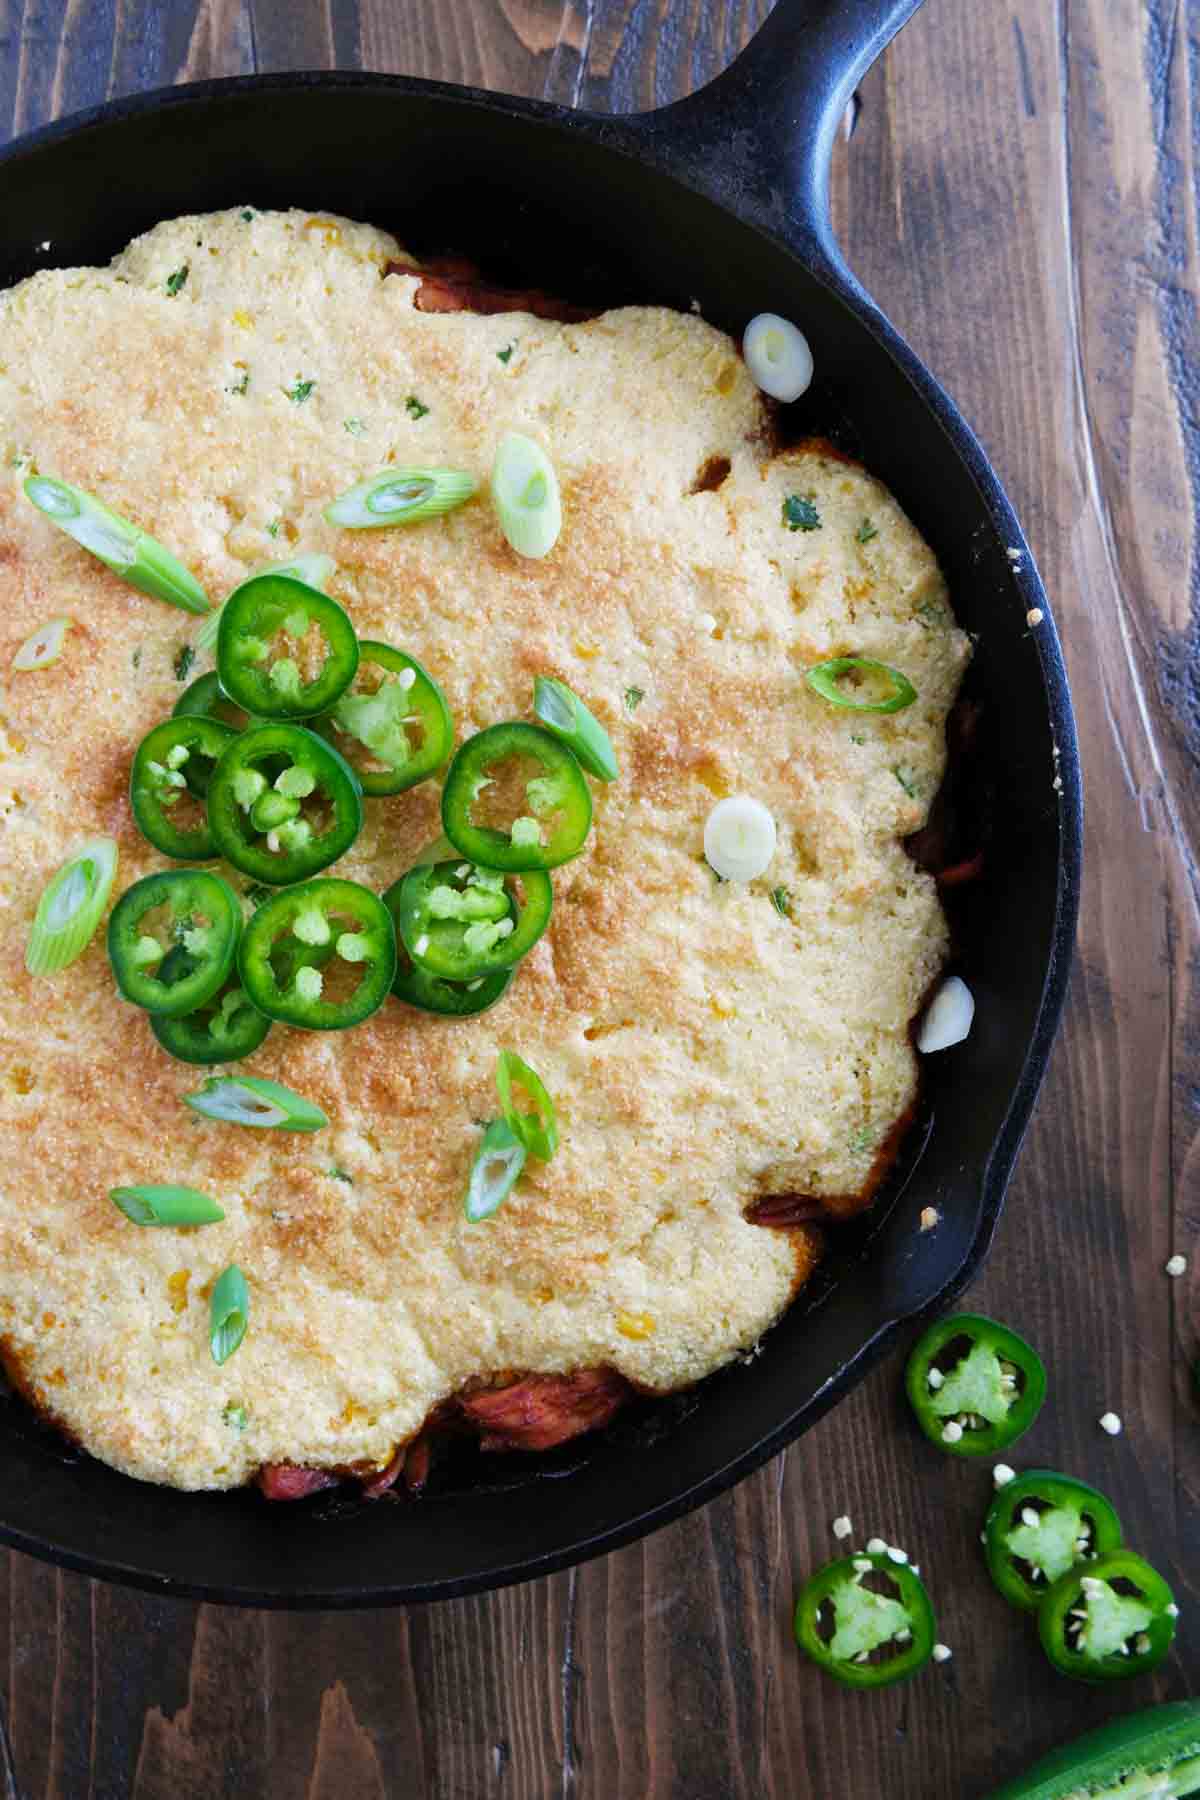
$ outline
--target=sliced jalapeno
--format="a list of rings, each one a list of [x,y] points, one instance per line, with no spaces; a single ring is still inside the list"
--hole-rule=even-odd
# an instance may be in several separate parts
[[[351,847],[362,825],[362,799],[357,777],[338,752],[312,731],[296,724],[257,724],[232,739],[212,775],[208,797],[209,824],[218,850],[233,866],[268,885],[283,885],[307,878],[336,860]],[[306,801],[313,814],[305,817]]]
[[[553,898],[552,883],[543,871],[525,871],[519,878],[525,896],[519,907],[503,873],[458,860],[419,864],[386,891],[384,898],[409,958],[430,974],[453,982],[466,982],[513,967],[534,946],[549,922]]]
[[[247,713],[228,698],[221,687],[218,675],[213,671],[198,677],[181,694],[172,711],[172,716],[200,716],[213,718],[237,731],[243,730],[250,721]]]
[[[247,580],[231,594],[222,607],[217,642],[217,661],[220,683],[229,697],[255,717],[274,720],[301,719],[328,712],[356,675],[360,649],[348,615],[335,599],[291,576],[267,574]],[[316,654],[307,644],[313,629],[320,635],[324,656],[315,669]],[[273,645],[277,637],[283,638],[277,654]]]
[[[1038,1630],[1045,1653],[1055,1669],[1076,1679],[1097,1683],[1125,1679],[1158,1667],[1168,1653],[1175,1634],[1177,1615],[1171,1590],[1158,1572],[1132,1551],[1123,1548],[1110,1551],[1067,1572],[1047,1591],[1038,1610]]]
[[[993,1454],[1013,1443],[1027,1430],[1039,1412],[1046,1392],[1046,1373],[1040,1358],[1030,1345],[1005,1326],[984,1316],[963,1313],[938,1321],[923,1335],[912,1353],[906,1371],[906,1390],[921,1429],[930,1440],[951,1454],[968,1457]]]
[[[158,1042],[170,1055],[185,1063],[204,1065],[229,1063],[246,1058],[259,1048],[271,1029],[271,1021],[251,1004],[236,976],[204,1006],[182,1017],[151,1016],[150,1025]]]
[[[393,994],[405,1004],[422,1011],[446,1017],[469,1017],[486,1011],[500,1000],[512,982],[515,970],[503,969],[467,982],[452,982],[432,974],[409,957],[401,941],[397,942],[397,969],[392,988]]]
[[[925,1586],[908,1564],[897,1564],[883,1554],[864,1552],[827,1564],[812,1577],[799,1594],[793,1626],[798,1644],[816,1664],[847,1685],[862,1688],[882,1687],[914,1674],[930,1660],[936,1636],[933,1610]]]
[[[268,1016],[292,1025],[315,1030],[343,1029],[359,1023],[384,1003],[397,970],[395,935],[390,913],[381,900],[362,885],[343,879],[326,877],[284,890],[264,903],[245,927],[239,960],[241,982],[252,1003]],[[320,968],[294,956],[295,942],[332,953]]]
[[[1013,1781],[994,1791],[987,1800],[1179,1800],[1200,1791],[1200,1700],[1189,1700],[1152,1707],[1114,1720],[1053,1751]]]
[[[135,754],[131,770],[130,799],[133,816],[144,836],[164,854],[178,860],[203,861],[218,854],[202,803],[215,765],[237,733],[212,718],[185,715],[164,720],[144,737]]]
[[[438,771],[449,757],[453,740],[453,718],[441,688],[416,659],[390,645],[365,639],[360,645],[359,687],[345,690],[334,709],[314,727],[344,751],[367,796],[401,793]],[[383,671],[382,679],[363,684],[364,664]]]
[[[985,1556],[993,1582],[1010,1604],[1027,1611],[1036,1611],[1050,1586],[1078,1563],[1122,1545],[1122,1530],[1119,1518],[1105,1496],[1088,1485],[1050,1470],[1031,1470],[997,1490],[984,1526]]]
[[[153,1013],[177,1018],[195,1011],[220,991],[230,973],[237,953],[242,917],[239,898],[222,878],[203,870],[172,870],[146,877],[125,890],[109,917],[108,952],[117,983],[125,998]]]
[[[541,727],[514,721],[487,728],[466,741],[458,750],[447,773],[442,796],[443,831],[461,854],[484,867],[519,872],[554,868],[580,853],[590,827],[592,806],[590,789],[577,759],[567,745]],[[475,813],[491,814],[495,822],[475,818]]]

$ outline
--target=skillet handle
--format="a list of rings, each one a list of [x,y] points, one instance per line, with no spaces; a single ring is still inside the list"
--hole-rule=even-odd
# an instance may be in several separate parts
[[[861,78],[922,0],[780,0],[752,42],[720,76],[691,96],[635,120],[644,144],[692,185],[700,184],[731,211],[757,211],[763,224],[801,249],[839,267],[842,262],[832,234],[828,200],[830,164],[837,128]]]

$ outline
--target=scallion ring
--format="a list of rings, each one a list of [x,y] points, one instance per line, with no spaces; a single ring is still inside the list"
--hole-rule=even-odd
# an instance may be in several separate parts
[[[225,1218],[224,1210],[208,1196],[190,1187],[174,1185],[138,1185],[110,1189],[110,1199],[131,1222],[142,1227],[175,1227],[198,1226],[219,1222]]]
[[[496,1072],[496,1084],[505,1121],[510,1131],[528,1153],[543,1161],[553,1157],[559,1142],[557,1116],[554,1102],[537,1073],[514,1052],[503,1050],[499,1053]],[[513,1084],[522,1088],[533,1102],[534,1113],[523,1112],[516,1106],[513,1096]]]
[[[917,700],[917,690],[902,672],[878,660],[853,656],[834,658],[806,670],[805,679],[810,687],[829,703],[838,707],[863,713],[892,714],[904,709]],[[846,675],[872,678],[887,684],[890,689],[881,700],[859,700],[838,685]]]
[[[813,357],[807,340],[793,323],[774,313],[761,313],[750,321],[743,336],[743,354],[749,373],[760,390],[785,403],[795,401],[809,388],[813,374]]]
[[[15,654],[11,667],[14,672],[30,672],[45,668],[57,661],[62,652],[66,637],[72,622],[69,617],[57,617],[48,621],[28,637]]]
[[[97,930],[114,882],[118,860],[118,845],[112,838],[101,837],[87,841],[54,875],[39,900],[26,952],[26,968],[31,975],[40,976],[55,973],[69,965],[83,952]]]
[[[249,1314],[249,1292],[244,1274],[236,1264],[230,1264],[219,1277],[213,1288],[210,1306],[210,1344],[213,1361],[222,1366],[237,1349],[245,1337]]]
[[[776,850],[777,835],[774,817],[761,802],[751,796],[735,795],[721,800],[713,807],[706,822],[704,834],[704,852],[709,865],[723,880],[736,883],[748,883],[764,873],[771,862]]]
[[[499,441],[491,476],[491,496],[500,526],[511,547],[519,554],[536,560],[545,557],[557,542],[563,521],[557,472],[540,446],[524,435],[509,432]]]
[[[554,678],[536,676],[534,692],[534,712],[540,722],[567,743],[584,769],[600,780],[611,782],[618,778],[619,770],[613,746],[607,732],[580,698],[564,683]]]
[[[153,537],[84,490],[48,476],[30,476],[24,483],[25,494],[44,515],[122,578],[141,591],[190,612],[203,615],[210,611],[209,599],[191,572]]]
[[[184,1096],[185,1104],[207,1118],[254,1127],[313,1132],[327,1125],[330,1121],[319,1107],[285,1086],[266,1079],[243,1077],[211,1077],[198,1092]]]
[[[477,484],[469,473],[451,468],[406,468],[392,467],[361,481],[334,500],[325,510],[325,517],[330,523],[356,529],[379,528],[398,525],[412,525],[444,514],[464,504],[476,491]]]
[[[493,1215],[508,1196],[521,1173],[527,1158],[526,1149],[504,1119],[491,1121],[487,1127],[472,1167],[464,1200],[464,1208],[467,1219],[472,1222],[479,1222]]]
[[[254,579],[266,573],[291,577],[321,592],[327,592],[328,583],[337,566],[333,557],[320,553],[301,553],[287,562],[269,563],[258,566],[247,579]],[[215,651],[219,631],[222,602],[220,606],[215,607],[199,628],[194,639],[196,650]]]

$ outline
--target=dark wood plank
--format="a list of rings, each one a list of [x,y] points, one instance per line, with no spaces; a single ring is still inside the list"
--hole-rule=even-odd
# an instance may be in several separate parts
[[[988,1496],[988,1471],[947,1465],[908,1426],[894,1358],[786,1457],[694,1517],[602,1563],[500,1595],[402,1614],[291,1619],[159,1602],[8,1557],[0,1581],[0,1771],[10,1792],[59,1800],[196,1800],[245,1790],[269,1800],[568,1795],[624,1800],[826,1799],[954,1800],[981,1791],[1050,1743],[1112,1712],[1200,1687],[1196,1612],[1200,1437],[1185,1364],[1197,1345],[1199,1035],[1196,1031],[1198,720],[1196,297],[1194,121],[1185,12],[1170,0],[1064,0],[982,8],[931,0],[865,85],[855,140],[838,151],[834,207],[853,264],[958,398],[1003,471],[1042,563],[1068,644],[1089,777],[1088,883],[1070,1014],[977,1303],[1023,1326],[1047,1353],[1056,1388],[1026,1458],[1067,1467],[1111,1491],[1134,1541],[1173,1574],[1185,1612],[1180,1648],[1160,1677],[1113,1696],[1050,1681],[1026,1626],[991,1595],[973,1537]],[[0,1],[0,136],[113,94],[216,72],[357,63],[621,110],[668,101],[723,66],[769,9],[765,0],[468,0],[436,9],[412,0]],[[905,1689],[874,1697],[844,1694],[796,1660],[788,1620],[796,1582],[835,1548],[829,1524],[839,1512],[909,1548],[928,1576],[955,1660]],[[1169,1285],[1161,1267],[1172,1248],[1192,1250],[1193,1274]],[[1121,1439],[1104,1438],[1095,1420],[1110,1405],[1127,1420]]]

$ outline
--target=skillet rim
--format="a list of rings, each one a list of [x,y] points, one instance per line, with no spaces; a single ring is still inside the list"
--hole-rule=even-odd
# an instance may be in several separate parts
[[[162,1595],[275,1610],[349,1610],[462,1597],[549,1575],[609,1553],[673,1522],[737,1484],[801,1436],[880,1363],[904,1328],[946,1308],[971,1283],[991,1248],[1013,1166],[1044,1076],[1065,1003],[1080,896],[1082,864],[1082,795],[1077,737],[1064,658],[1045,588],[1007,495],[981,445],[949,396],[845,265],[832,239],[796,220],[795,242],[778,216],[767,217],[747,195],[739,208],[717,183],[700,180],[660,141],[673,110],[606,116],[546,101],[420,78],[355,70],[302,70],[211,79],[162,87],[114,99],[42,125],[0,147],[0,178],[45,147],[139,115],[263,93],[370,89],[395,99],[417,98],[508,116],[590,137],[607,151],[654,169],[776,245],[852,312],[916,390],[970,477],[993,532],[1013,553],[1009,573],[1026,611],[1039,606],[1045,617],[1034,638],[1049,726],[1059,751],[1058,840],[1054,924],[1036,1018],[1007,1109],[983,1167],[975,1229],[968,1249],[949,1280],[925,1303],[886,1318],[821,1390],[740,1454],[671,1497],[573,1544],[470,1575],[421,1583],[288,1588],[180,1581],[112,1557],[64,1549],[0,1519],[0,1543],[79,1573]]]

